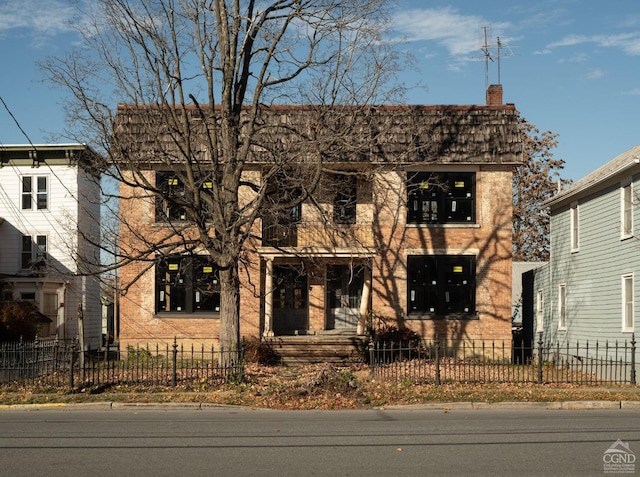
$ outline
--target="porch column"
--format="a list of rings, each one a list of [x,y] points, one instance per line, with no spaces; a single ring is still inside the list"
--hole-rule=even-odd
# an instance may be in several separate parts
[[[265,283],[264,322],[264,330],[263,335],[266,337],[271,337],[275,335],[272,330],[273,308],[273,259],[267,257],[265,267]]]
[[[371,270],[368,266],[364,266],[364,272],[363,287],[360,306],[359,314],[359,318],[357,328],[357,335],[364,335],[366,327],[366,325],[369,309],[369,304],[371,291],[371,287],[372,275]]]

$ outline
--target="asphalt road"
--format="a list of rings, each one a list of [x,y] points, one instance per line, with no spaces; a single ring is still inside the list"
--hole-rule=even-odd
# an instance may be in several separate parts
[[[636,410],[450,410],[280,411],[223,408],[196,410],[41,410],[0,412],[0,476],[384,476],[425,476],[429,475],[492,476],[604,476],[604,453],[619,440],[626,443],[625,459],[635,473],[635,456],[640,456],[640,413]]]

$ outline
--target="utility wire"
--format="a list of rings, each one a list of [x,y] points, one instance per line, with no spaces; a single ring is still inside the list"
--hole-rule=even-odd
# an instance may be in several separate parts
[[[6,103],[2,97],[1,95],[0,97],[0,101],[3,105],[5,109],[12,119],[20,131],[25,137],[29,143],[34,149],[35,150],[36,149],[34,145],[28,135],[21,126],[19,122]]]

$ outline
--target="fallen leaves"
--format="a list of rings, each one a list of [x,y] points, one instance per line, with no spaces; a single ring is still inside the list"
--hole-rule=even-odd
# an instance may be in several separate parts
[[[120,402],[194,402],[239,405],[276,409],[354,409],[375,407],[383,411],[389,405],[417,404],[431,402],[501,402],[506,401],[535,402],[597,400],[611,401],[640,400],[640,389],[636,386],[596,387],[569,385],[541,385],[521,383],[479,384],[414,384],[406,381],[395,383],[371,378],[368,366],[359,364],[341,367],[326,364],[301,366],[293,368],[249,365],[245,371],[245,380],[240,383],[229,383],[210,387],[199,381],[197,389],[137,385],[133,386],[120,385],[107,389],[79,394],[68,394],[65,389],[46,389],[36,387],[0,388],[0,404],[107,401]],[[444,407],[444,413],[450,412],[450,407]]]

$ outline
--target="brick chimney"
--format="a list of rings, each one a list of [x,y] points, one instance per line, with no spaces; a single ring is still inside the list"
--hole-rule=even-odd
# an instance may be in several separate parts
[[[503,91],[501,83],[496,85],[489,85],[486,94],[486,104],[489,106],[499,106],[503,104]]]

